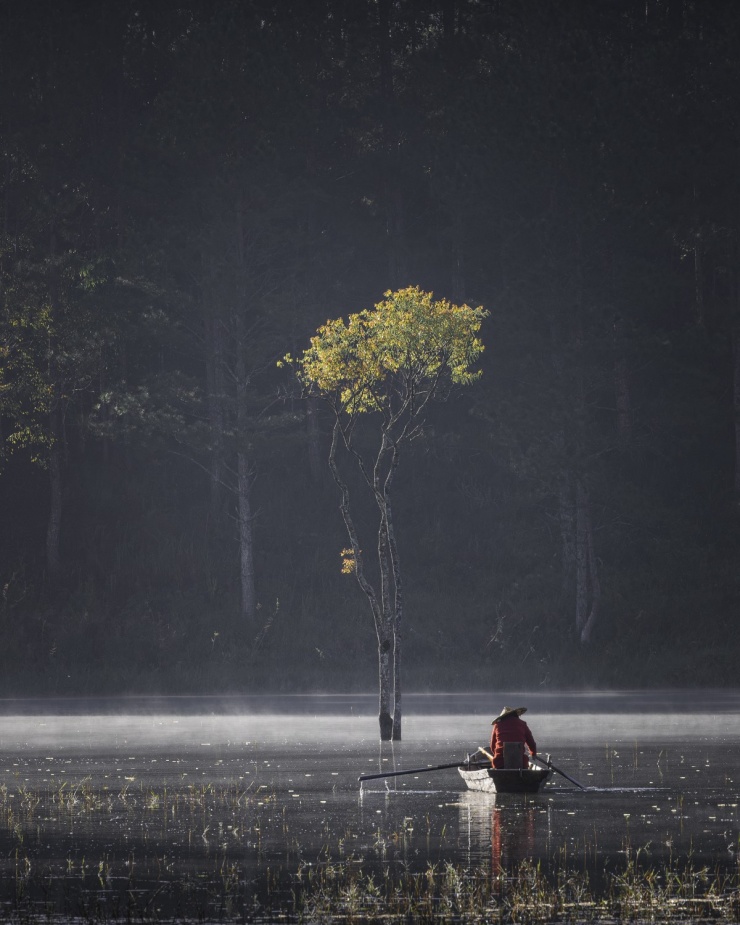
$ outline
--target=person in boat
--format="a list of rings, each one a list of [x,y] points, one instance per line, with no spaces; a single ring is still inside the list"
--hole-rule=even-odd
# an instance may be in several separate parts
[[[513,708],[505,706],[497,717],[493,719],[490,746],[490,752],[492,756],[492,764],[495,769],[504,768],[504,747],[506,743],[514,742],[526,745],[531,755],[536,756],[537,746],[527,723],[519,717],[527,711],[526,707]],[[523,747],[522,752],[522,767],[526,769],[529,765],[529,755]]]

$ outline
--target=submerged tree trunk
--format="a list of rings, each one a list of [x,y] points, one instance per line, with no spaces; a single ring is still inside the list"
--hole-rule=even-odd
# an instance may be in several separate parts
[[[380,737],[383,742],[393,739],[393,717],[391,712],[392,708],[393,689],[392,654],[393,645],[389,636],[379,639],[378,657],[379,673],[379,717]]]
[[[400,622],[397,620],[394,633],[394,643],[393,652],[394,656],[393,667],[393,687],[394,705],[391,738],[395,741],[401,741],[402,737],[402,707],[401,684],[401,633]]]
[[[390,554],[393,573],[394,593],[393,626],[393,690],[394,702],[392,730],[392,739],[400,742],[402,735],[402,697],[401,674],[403,598],[399,555],[396,542],[389,499],[387,503],[386,519]]]
[[[587,488],[582,478],[578,478],[576,486],[576,628],[579,632],[582,645],[589,642],[593,628],[599,616],[601,591],[594,551],[593,534],[590,510],[590,501]]]
[[[381,740],[397,739],[401,736],[395,734],[395,664],[396,618],[393,590],[393,572],[388,524],[388,511],[383,503],[384,499],[380,499],[380,524],[378,534],[378,560],[380,575],[380,599],[382,612],[381,633],[379,637],[379,683],[380,687],[379,718]]]
[[[397,741],[401,739],[401,626],[403,600],[399,558],[392,518],[391,486],[398,463],[398,449],[384,434],[373,470],[372,486],[379,512],[378,550],[381,590],[381,601],[385,631],[383,640],[390,643],[390,658],[392,713],[384,723],[383,711],[381,711],[381,737]]]
[[[393,548],[390,502],[385,495],[378,500],[381,518],[378,536],[378,558],[380,570],[382,621],[383,630],[379,643],[379,662],[381,701],[379,714],[381,739],[401,740],[400,639],[399,589],[395,582],[398,566],[394,559]]]

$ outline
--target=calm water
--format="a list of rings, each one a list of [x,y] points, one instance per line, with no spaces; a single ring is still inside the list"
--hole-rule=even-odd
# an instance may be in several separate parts
[[[70,914],[99,906],[107,917],[126,914],[232,917],[265,900],[265,890],[288,894],[294,879],[329,864],[358,864],[425,870],[430,863],[450,862],[502,872],[524,858],[535,858],[547,868],[569,863],[599,874],[636,855],[643,863],[685,859],[732,867],[740,844],[740,776],[736,770],[740,730],[740,693],[676,694],[660,692],[647,695],[498,695],[487,704],[472,696],[407,697],[402,744],[379,746],[373,698],[352,697],[151,700],[0,703],[0,903],[5,910],[19,907]],[[556,775],[537,796],[493,796],[467,792],[455,769],[357,784],[358,774],[453,762],[487,741],[491,719],[505,703],[530,705],[527,717],[542,754],[551,753],[554,764],[590,789],[584,793]]]

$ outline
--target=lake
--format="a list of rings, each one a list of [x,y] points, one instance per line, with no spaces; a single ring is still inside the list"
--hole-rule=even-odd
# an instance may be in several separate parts
[[[378,743],[375,697],[338,696],[19,701],[0,701],[0,910],[1,914],[106,920],[126,917],[216,920],[263,918],[316,874],[361,865],[384,877],[395,871],[424,872],[432,865],[450,865],[502,877],[529,858],[544,870],[581,869],[596,883],[630,861],[654,865],[683,862],[736,872],[740,836],[740,782],[736,768],[740,731],[739,692],[657,692],[646,693],[532,694],[406,696],[402,743]],[[455,769],[357,783],[357,776],[454,762],[488,740],[491,720],[504,704],[529,706],[527,717],[541,753],[588,789],[584,792],[556,774],[536,796],[492,795],[468,792]]]

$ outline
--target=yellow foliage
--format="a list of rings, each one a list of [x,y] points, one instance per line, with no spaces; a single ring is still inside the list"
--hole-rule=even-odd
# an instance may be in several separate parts
[[[341,573],[349,575],[356,572],[357,564],[353,548],[346,548],[341,551],[342,563]]]
[[[299,378],[307,386],[313,386],[324,394],[338,394],[344,410],[353,413],[379,410],[387,393],[385,386],[389,380],[400,381],[407,390],[427,387],[442,375],[459,384],[470,383],[480,374],[471,369],[484,349],[478,335],[482,321],[488,314],[483,308],[452,304],[414,286],[385,294],[385,298],[372,309],[350,315],[346,322],[341,318],[327,321],[311,340],[309,347],[298,360],[287,356],[284,361],[296,365]]]

